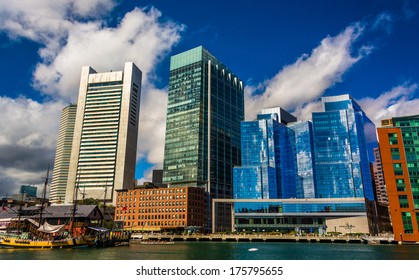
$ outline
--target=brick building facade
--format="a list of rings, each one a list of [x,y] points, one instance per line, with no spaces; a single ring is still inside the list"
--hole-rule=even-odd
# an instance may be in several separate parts
[[[201,202],[205,201],[205,192],[203,188],[191,187],[181,187],[177,188],[157,187],[151,183],[128,190],[120,190],[116,191],[116,198],[115,221],[123,221],[124,229],[132,231],[161,231],[159,232],[176,231],[178,232],[190,229],[198,230],[204,225],[204,215],[205,205]]]

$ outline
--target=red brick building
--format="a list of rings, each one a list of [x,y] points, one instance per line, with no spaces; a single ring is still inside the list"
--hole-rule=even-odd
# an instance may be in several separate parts
[[[204,217],[205,205],[201,202],[205,201],[205,192],[203,188],[191,187],[181,187],[177,188],[157,187],[152,184],[141,186],[128,190],[120,190],[116,191],[116,198],[115,221],[123,221],[124,229],[134,231],[159,231],[163,232],[170,231],[183,231],[189,229],[201,229],[204,223]]]
[[[383,126],[377,129],[378,133],[381,158],[388,198],[389,209],[393,230],[395,240],[406,242],[419,242],[419,164],[417,151],[419,151],[419,115],[415,116],[399,117],[381,121]]]

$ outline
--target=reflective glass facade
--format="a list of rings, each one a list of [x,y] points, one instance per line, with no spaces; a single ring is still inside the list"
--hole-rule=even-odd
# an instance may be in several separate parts
[[[270,202],[235,202],[235,213],[285,213],[289,214],[308,213],[312,213],[312,215],[330,215],[330,213],[365,213],[366,209],[364,201],[337,201],[316,199],[311,201],[298,201],[286,200],[279,202],[274,201]]]
[[[290,124],[288,127],[294,131],[295,135],[295,146],[297,166],[296,187],[296,198],[314,198],[315,196],[316,183],[315,180],[315,163],[314,154],[313,131],[313,124],[309,121],[301,121],[296,123]]]
[[[244,89],[242,81],[204,48],[198,47],[172,57],[170,69],[164,163],[163,182],[173,186],[181,186],[181,185],[206,187],[213,197],[232,197],[232,173],[233,165],[240,165],[240,122],[244,117]]]
[[[234,203],[235,213],[235,219],[234,230],[239,232],[250,231],[273,231],[286,233],[295,232],[312,232],[321,234],[330,231],[344,231],[345,221],[349,220],[356,223],[354,227],[354,232],[368,232],[368,227],[366,221],[366,207],[364,199],[355,199],[272,199],[268,201],[246,200],[237,201]],[[335,224],[331,221],[337,221],[338,226],[330,227]]]
[[[278,116],[272,113],[280,110],[271,110],[259,115],[257,120],[242,122],[241,127],[242,167],[234,167],[234,203],[235,219],[233,227],[236,231],[260,230],[267,231],[296,232],[307,231],[321,233],[339,230],[350,222],[358,233],[369,233],[372,226],[369,216],[371,206],[364,199],[374,200],[369,154],[377,144],[375,127],[358,105],[349,95],[323,98],[324,112],[313,113],[313,122],[301,121],[284,124],[279,122]]]
[[[297,168],[296,153],[295,138],[295,134],[293,130],[286,126],[281,126],[279,129],[278,141],[279,145],[277,149],[279,152],[279,164],[277,170],[278,177],[280,181],[279,192],[279,198],[297,198]]]
[[[233,171],[234,177],[234,187],[236,191],[234,193],[234,197],[239,199],[244,198],[261,199],[265,198],[274,197],[277,195],[276,188],[277,184],[276,177],[276,169],[272,167],[266,166],[255,166],[251,167],[235,167]]]
[[[241,129],[242,167],[235,167],[233,171],[234,175],[234,198],[260,198],[264,199],[275,198],[285,198],[296,197],[296,177],[297,171],[295,153],[295,134],[293,130],[278,122],[279,119],[277,113],[258,114],[258,120],[242,122]]]
[[[341,96],[325,97],[322,98],[324,112],[317,112],[313,113],[315,159],[316,185],[316,197],[321,198],[358,197],[364,197],[370,200],[374,200],[373,190],[369,160],[369,156],[373,157],[373,152],[368,150],[369,147],[373,147],[376,142],[375,135],[368,133],[374,125],[366,116],[358,104],[348,95],[339,95]]]

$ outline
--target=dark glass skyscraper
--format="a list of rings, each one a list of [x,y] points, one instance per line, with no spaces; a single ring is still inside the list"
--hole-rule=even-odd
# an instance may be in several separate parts
[[[375,126],[368,118],[357,103],[351,96],[346,94],[341,96],[322,97],[323,107],[323,112],[314,112],[313,115],[316,179],[316,197],[321,198],[335,198],[364,197],[373,202],[374,198],[371,173],[369,163],[369,157],[373,157],[372,150],[368,151],[369,148],[377,145],[375,130]]]
[[[186,186],[204,187],[211,198],[232,198],[232,170],[234,165],[239,165],[241,157],[240,148],[240,123],[244,118],[244,86],[241,80],[216,58],[201,46],[171,57],[166,130],[163,182],[171,187]]]

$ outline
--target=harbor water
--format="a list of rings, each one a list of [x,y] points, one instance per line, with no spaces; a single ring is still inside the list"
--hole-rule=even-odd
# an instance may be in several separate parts
[[[267,242],[261,243],[223,242],[176,242],[172,244],[141,244],[137,242],[131,242],[129,246],[105,248],[50,249],[12,249],[0,248],[0,260],[419,260],[419,245],[378,245],[356,244],[330,244],[314,243],[310,244],[298,243],[271,243]]]

